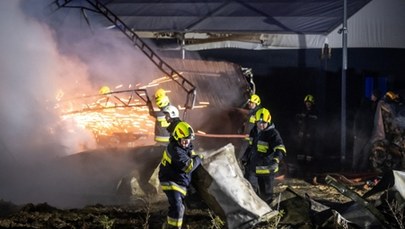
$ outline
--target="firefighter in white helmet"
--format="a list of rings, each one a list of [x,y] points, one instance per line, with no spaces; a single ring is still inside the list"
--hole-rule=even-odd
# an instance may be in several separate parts
[[[194,138],[194,132],[191,126],[186,122],[181,121],[177,124],[172,133],[173,137],[163,154],[159,170],[159,179],[161,187],[167,197],[169,204],[169,209],[166,221],[164,224],[163,228],[175,228],[179,229],[182,228],[185,207],[184,200],[187,194],[188,189],[191,183],[192,173],[201,163],[201,158],[194,152],[192,142]]]
[[[172,105],[167,105],[162,111],[165,115],[166,120],[169,124],[170,125],[166,128],[169,133],[172,134],[176,126],[181,120],[179,117],[179,111],[176,107]]]
[[[273,187],[276,173],[279,171],[279,164],[286,155],[286,149],[283,143],[283,141],[279,133],[272,122],[270,112],[265,108],[260,108],[255,115],[256,124],[249,134],[249,146],[244,154],[242,158],[242,164],[245,164],[245,177],[250,183],[261,199],[270,204],[273,198]]]

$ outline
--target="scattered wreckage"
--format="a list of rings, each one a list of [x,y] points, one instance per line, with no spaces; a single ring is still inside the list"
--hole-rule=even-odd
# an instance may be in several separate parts
[[[356,179],[346,178],[342,175],[336,174],[326,175],[318,184],[312,185],[303,181],[280,176],[275,191],[277,196],[269,206],[256,195],[249,183],[245,180],[235,157],[234,148],[231,143],[215,151],[202,152],[205,156],[203,165],[201,169],[196,170],[193,186],[197,191],[197,199],[191,196],[189,206],[207,206],[226,223],[226,228],[261,228],[260,225],[268,225],[269,221],[279,219],[278,224],[298,228],[316,227],[327,228],[401,228],[404,213],[405,193],[405,172],[395,171],[388,173],[383,177],[377,177],[382,180],[375,183],[372,189],[367,185],[373,176],[365,176],[365,180],[360,182]],[[127,185],[121,184],[121,189],[127,189],[134,200],[147,195],[141,191],[140,185],[135,177]],[[164,196],[159,189],[156,170],[150,181],[158,191],[158,196]],[[379,176],[374,173],[374,177]]]
[[[243,177],[234,154],[234,146],[226,145],[217,150],[200,152],[205,155],[203,166],[196,171],[193,186],[196,190],[197,199],[191,196],[187,205],[189,209],[209,209],[226,224],[221,228],[269,228],[269,222],[277,222],[278,227],[307,228],[404,228],[405,172],[395,170],[384,175],[374,187],[365,189],[371,176],[362,181],[333,174],[325,174],[324,178],[318,180],[318,184],[310,184],[304,181],[290,178],[279,177],[275,189],[275,198],[269,206],[256,195],[250,185]],[[95,204],[99,206],[114,206],[111,210],[110,221],[116,217],[115,225],[119,225],[123,219],[111,213],[117,212],[117,206],[121,206],[120,215],[126,214],[128,206],[132,211],[145,211],[149,209],[151,215],[150,224],[157,226],[164,216],[157,213],[165,210],[167,206],[164,194],[160,189],[157,177],[157,170],[160,159],[160,148],[152,145],[132,148],[100,149],[96,151],[84,152],[69,156],[52,163],[51,168],[37,168],[21,175],[30,177],[31,195],[36,195],[36,180],[41,186],[38,175],[39,170],[52,171],[51,177],[48,171],[48,183],[54,185],[49,190],[47,199],[52,206],[59,201],[68,201],[71,206],[77,209],[79,203],[88,206]],[[2,214],[0,224],[14,222],[22,224],[23,217],[17,217],[16,209],[12,209],[13,215]],[[29,214],[39,217],[43,214],[55,214],[46,212],[42,206],[31,206]],[[107,215],[108,207],[102,207],[103,214]],[[194,220],[192,213],[185,217]],[[67,207],[66,203],[59,203],[59,206]],[[21,211],[28,210],[24,207]],[[58,214],[63,214],[61,209]]]
[[[235,228],[251,228],[258,223],[267,221],[273,217],[277,216],[278,212],[272,209],[263,201],[256,194],[248,181],[244,179],[243,174],[236,159],[234,147],[231,143],[219,149],[214,151],[199,152],[205,156],[201,167],[194,172],[193,183],[193,188],[197,191],[190,195],[197,195],[197,198],[190,197],[195,201],[194,206],[202,206],[203,203],[207,206],[226,223],[227,228],[231,229]],[[142,182],[138,182],[137,176],[132,178],[120,183],[118,187],[121,193],[131,193],[133,200],[139,200],[139,198],[150,196],[150,192],[143,192]],[[159,186],[157,175],[157,167],[151,176],[149,185],[154,186],[158,194],[152,198],[156,200],[165,197]],[[152,167],[144,168],[146,169],[138,174],[143,174],[149,170],[149,175]]]

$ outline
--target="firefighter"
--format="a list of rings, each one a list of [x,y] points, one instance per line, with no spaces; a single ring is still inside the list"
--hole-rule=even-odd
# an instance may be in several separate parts
[[[167,122],[165,114],[163,112],[164,108],[170,105],[170,101],[168,96],[164,93],[156,93],[155,97],[155,102],[158,107],[160,110],[155,112],[152,106],[152,110],[150,107],[150,115],[154,117],[155,117],[156,121],[155,122],[155,135],[154,139],[157,144],[165,146],[169,143],[170,134],[167,130],[169,123]],[[158,97],[156,97],[157,94]]]
[[[317,148],[316,141],[318,138],[317,134],[318,124],[318,112],[315,106],[315,99],[313,95],[309,94],[304,97],[304,105],[302,111],[296,115],[296,125],[297,129],[296,134],[296,139],[297,155],[296,157],[298,165],[298,176],[306,179],[310,179],[310,171],[314,166],[315,155],[317,155]]]
[[[255,125],[255,115],[257,111],[258,110],[263,107],[261,105],[261,100],[259,96],[257,94],[253,94],[248,101],[248,106],[249,110],[248,115],[248,119],[246,123],[245,124],[245,134],[249,134],[252,129]]]
[[[158,89],[157,89],[154,95],[155,97],[155,99],[166,96],[166,91],[164,89],[160,88]]]
[[[99,94],[102,95],[103,95],[107,94],[111,92],[110,88],[107,86],[102,86],[99,90]]]
[[[242,164],[246,165],[245,176],[261,199],[270,204],[273,198],[273,189],[275,176],[279,169],[279,163],[282,161],[286,154],[286,150],[281,137],[271,120],[271,115],[268,109],[264,108],[260,108],[255,115],[255,126],[251,131],[249,135],[249,146],[244,154],[242,158]]]
[[[260,97],[256,94],[252,94],[248,101],[247,100],[247,105],[249,110],[247,115],[247,119],[243,124],[243,133],[248,136],[250,132],[253,128],[255,125],[255,115],[256,111],[262,107]],[[249,138],[247,136],[245,140],[241,145],[241,149],[239,150],[240,154],[239,153],[240,157],[245,152],[248,145]]]
[[[373,169],[379,172],[384,172],[393,170],[402,170],[405,166],[404,159],[404,151],[405,133],[404,129],[401,125],[400,119],[403,111],[404,101],[400,94],[396,93],[393,91],[387,91],[383,97],[378,101],[374,122],[374,127],[371,142],[372,146],[371,147],[370,160]]]
[[[173,133],[175,127],[181,120],[179,117],[179,113],[178,109],[174,106],[172,105],[168,105],[162,110],[165,115],[166,120],[169,124],[170,125],[166,128],[169,133]]]
[[[163,154],[163,155],[159,169],[159,179],[162,189],[166,195],[169,203],[169,209],[166,221],[163,228],[180,228],[182,227],[184,212],[185,210],[184,199],[187,194],[187,190],[191,183],[192,173],[201,163],[201,158],[194,152],[192,142],[191,142],[194,138],[194,132],[191,126],[185,122],[179,122],[172,133],[173,137]]]

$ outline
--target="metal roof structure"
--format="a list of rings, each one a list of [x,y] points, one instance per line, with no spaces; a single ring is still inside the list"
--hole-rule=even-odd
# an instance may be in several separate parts
[[[290,1],[268,0],[170,0],[163,1],[155,0],[136,1],[132,0],[56,0],[57,5],[65,7],[77,7],[82,8],[83,15],[90,24],[112,28],[116,26],[103,15],[95,11],[91,4],[99,4],[106,8],[118,18],[141,38],[170,39],[175,41],[183,48],[187,50],[197,50],[221,48],[266,49],[322,48],[326,42],[331,47],[341,47],[341,37],[338,33],[342,26],[343,18],[343,0],[296,0]],[[347,4],[347,9],[349,40],[348,47],[374,47],[405,48],[404,40],[405,36],[405,17],[402,12],[405,8],[405,2],[401,0],[349,0]]]

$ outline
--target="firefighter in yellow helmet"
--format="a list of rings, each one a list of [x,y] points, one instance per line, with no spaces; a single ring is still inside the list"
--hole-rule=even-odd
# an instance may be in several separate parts
[[[155,94],[155,102],[159,109],[158,111],[155,111],[150,101],[149,104],[148,104],[151,116],[155,117],[156,121],[155,122],[155,136],[154,138],[155,142],[161,145],[166,146],[169,142],[170,134],[167,129],[167,127],[171,124],[166,120],[166,116],[163,110],[168,106],[170,106],[170,100],[166,93],[163,89],[158,89]]]
[[[248,106],[249,110],[248,115],[248,119],[246,123],[245,124],[245,133],[248,134],[249,134],[251,129],[255,126],[255,115],[257,111],[258,110],[263,107],[261,105],[261,100],[259,96],[257,94],[253,94],[248,101]]]
[[[177,124],[172,133],[173,137],[163,154],[159,170],[159,179],[161,187],[167,197],[169,204],[169,209],[166,221],[163,228],[182,228],[185,207],[184,200],[187,194],[188,187],[191,185],[192,173],[201,163],[201,158],[194,152],[192,142],[194,138],[194,132],[191,126],[186,122],[182,121]]]
[[[273,198],[273,189],[275,176],[279,169],[279,164],[286,155],[286,149],[283,143],[283,141],[279,133],[272,122],[269,110],[265,108],[260,108],[255,114],[255,126],[251,131],[249,135],[249,145],[241,160],[245,167],[245,177],[250,183],[261,199],[270,204]]]
[[[384,100],[389,103],[392,102],[398,102],[400,101],[400,97],[399,94],[396,93],[392,91],[388,91],[384,96]]]
[[[293,176],[297,175],[298,177],[306,179],[310,179],[311,174],[311,170],[315,167],[313,166],[315,158],[317,154],[317,142],[319,139],[318,132],[317,134],[318,128],[319,117],[315,104],[315,98],[312,94],[307,94],[304,98],[303,102],[303,106],[302,111],[296,114],[295,131],[296,140],[294,153],[296,154],[297,166],[296,174],[292,174]]]
[[[160,88],[157,90],[156,91],[154,97],[155,95],[155,99],[166,96],[166,91],[164,89]]]
[[[111,91],[109,87],[107,86],[102,86],[99,90],[99,94],[103,95],[106,94],[110,93]]]
[[[243,124],[243,134],[248,135],[252,129],[255,125],[255,114],[258,109],[262,108],[261,101],[260,97],[256,94],[252,94],[248,100],[247,103],[248,111],[247,118]],[[240,147],[239,154],[238,156],[237,154],[238,160],[240,157],[245,151],[248,145],[248,142],[249,138],[247,137],[244,142],[243,141]]]

